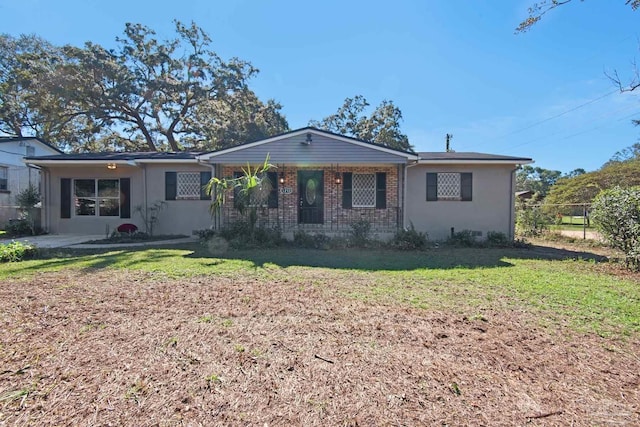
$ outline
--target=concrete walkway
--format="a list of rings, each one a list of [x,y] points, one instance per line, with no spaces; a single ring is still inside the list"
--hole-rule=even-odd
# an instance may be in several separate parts
[[[176,244],[189,243],[197,241],[197,237],[190,237],[158,241],[127,243],[101,244],[88,244],[84,242],[95,240],[101,240],[106,237],[103,235],[86,235],[66,234],[52,235],[31,236],[12,239],[0,239],[0,244],[6,244],[12,241],[19,241],[32,244],[40,248],[63,248],[86,249],[109,248],[119,248],[149,246],[156,246],[170,244]]]

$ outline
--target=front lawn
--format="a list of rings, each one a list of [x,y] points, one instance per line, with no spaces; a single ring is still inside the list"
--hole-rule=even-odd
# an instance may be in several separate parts
[[[637,373],[640,369],[640,279],[603,265],[594,254],[535,247],[531,249],[434,249],[422,252],[336,250],[332,251],[276,249],[228,252],[224,257],[213,257],[196,244],[174,248],[83,252],[56,251],[41,259],[0,265],[0,365],[0,424],[210,424],[237,425],[524,425],[595,425],[640,423],[640,390]]]

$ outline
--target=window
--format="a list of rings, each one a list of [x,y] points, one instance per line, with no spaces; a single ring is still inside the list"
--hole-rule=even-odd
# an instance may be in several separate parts
[[[266,175],[261,177],[261,185],[253,189],[249,195],[250,199],[247,206],[252,207],[259,207],[278,208],[278,189],[277,172],[267,172]],[[234,207],[238,208],[240,204],[246,202],[243,198],[247,195],[243,195],[238,187],[234,187]],[[234,179],[244,176],[242,172],[237,171],[232,174]]]
[[[444,173],[427,173],[427,201],[472,201],[472,173],[456,173],[446,172]]]
[[[211,171],[201,172],[183,172],[165,171],[165,200],[210,200],[210,196],[205,192],[205,187],[211,178]]]
[[[342,172],[342,209],[350,209],[354,207],[374,207],[377,209],[386,209],[387,205],[386,197],[387,179],[387,172],[377,172],[374,174],[355,174],[351,172]]]
[[[176,199],[191,200],[196,200],[200,199],[201,193],[201,181],[199,172],[178,172],[176,176],[177,180],[177,190]]]
[[[354,173],[352,177],[352,207],[375,207],[376,201],[376,174],[358,174]]]
[[[75,216],[120,216],[120,181],[117,179],[75,179],[73,188],[75,204]]]
[[[32,146],[26,146],[26,155],[27,157],[31,157],[35,156],[35,148]]]
[[[0,167],[0,190],[8,190],[8,167]]]

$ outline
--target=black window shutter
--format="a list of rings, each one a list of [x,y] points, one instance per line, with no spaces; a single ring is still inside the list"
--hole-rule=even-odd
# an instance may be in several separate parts
[[[343,175],[342,203],[342,207],[346,209],[352,208],[352,172],[344,172]]]
[[[378,172],[376,175],[376,209],[386,209],[386,173],[382,172]]]
[[[211,179],[212,173],[211,175],[211,171],[206,171],[204,172],[200,172],[200,182],[201,186],[200,195],[200,200],[210,200],[210,197],[205,190],[205,188],[208,183]]]
[[[427,201],[438,201],[437,190],[437,173],[426,173],[426,187],[427,191],[426,198]]]
[[[130,188],[130,178],[120,178],[120,218],[131,218]]]
[[[472,201],[472,173],[461,173],[461,201]]]
[[[239,203],[241,195],[240,190],[240,188],[234,185],[233,190],[234,197],[233,204],[234,208],[238,208]],[[233,178],[235,179],[239,178],[243,176],[242,172],[236,171],[234,172],[233,173]]]
[[[267,172],[267,177],[271,185],[271,189],[268,198],[268,208],[278,208],[278,177],[277,172],[271,172]]]
[[[165,172],[165,200],[176,200],[177,192],[177,172]]]
[[[62,178],[61,183],[60,216],[62,218],[71,218],[71,179],[67,178]]]

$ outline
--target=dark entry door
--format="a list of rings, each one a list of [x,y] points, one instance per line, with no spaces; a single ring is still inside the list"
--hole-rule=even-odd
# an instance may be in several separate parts
[[[308,171],[298,171],[298,187],[299,203],[298,222],[302,224],[323,224],[323,171],[318,171],[310,170]]]

